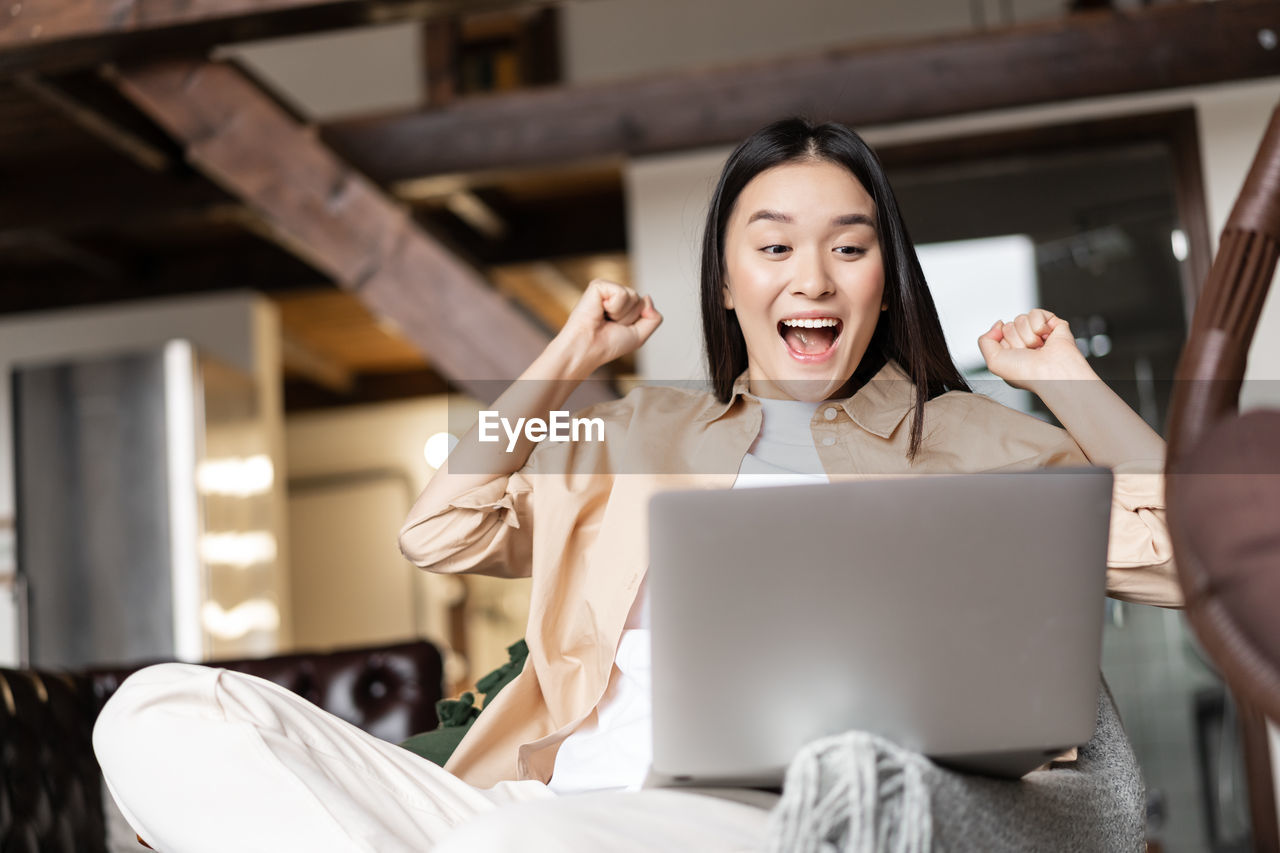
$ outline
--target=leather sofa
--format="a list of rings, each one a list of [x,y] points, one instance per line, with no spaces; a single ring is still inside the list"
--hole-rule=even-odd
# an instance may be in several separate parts
[[[107,850],[101,776],[91,745],[91,731],[100,709],[127,675],[155,660],[124,667],[65,671],[0,669],[0,852],[11,853],[103,853]],[[291,654],[262,659],[216,662],[218,666],[253,674],[277,683],[376,736],[394,743],[437,726],[435,704],[443,695],[442,659],[436,647],[424,640],[399,644],[317,653]]]

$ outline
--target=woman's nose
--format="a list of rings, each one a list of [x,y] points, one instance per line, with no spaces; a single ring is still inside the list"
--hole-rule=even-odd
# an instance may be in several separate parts
[[[812,258],[798,259],[795,269],[795,274],[791,283],[791,292],[795,295],[801,295],[814,299],[832,293],[835,289],[820,260]]]

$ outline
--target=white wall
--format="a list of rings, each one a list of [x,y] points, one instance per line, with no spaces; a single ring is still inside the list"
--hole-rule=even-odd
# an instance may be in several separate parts
[[[219,50],[219,55],[240,60],[304,117],[319,121],[375,112],[413,109],[422,103],[424,94],[422,27],[415,21],[236,44]]]
[[[12,519],[15,507],[10,370],[15,366],[121,352],[161,344],[176,337],[188,339],[202,352],[254,375],[260,394],[259,404],[271,435],[273,462],[277,471],[283,470],[283,432],[279,324],[274,307],[265,297],[247,291],[131,303],[126,305],[14,315],[0,320],[0,519]],[[16,663],[16,648],[5,646],[16,633],[15,615],[8,595],[0,595],[0,663]],[[281,606],[281,636],[287,644],[289,635],[287,572],[277,572],[276,600]],[[287,538],[282,530],[277,532],[279,565],[288,566]],[[277,490],[277,518],[283,518],[283,490]]]
[[[399,553],[397,535],[412,500],[425,486],[433,471],[422,453],[427,438],[438,432],[462,433],[474,422],[479,405],[465,396],[442,396],[292,415],[286,421],[290,516],[296,544],[293,569],[296,640],[299,646],[374,642],[418,636],[430,639],[442,649],[451,649],[449,607],[464,592],[460,578],[430,574],[414,567]],[[465,580],[472,607],[482,615],[467,622],[469,661],[447,653],[445,675],[450,685],[471,675],[466,683],[506,661],[505,646],[522,636],[527,619],[528,581],[470,577]],[[397,477],[407,484],[411,495],[396,494]],[[352,478],[344,488],[342,477]]]
[[[703,378],[705,373],[698,293],[700,241],[707,205],[728,150],[717,149],[705,152],[646,158],[630,162],[624,172],[630,266],[636,287],[653,297],[655,306],[664,316],[662,325],[636,354],[639,374],[650,381],[677,381]]]
[[[349,642],[373,641],[381,631],[402,638],[421,632],[435,640],[445,639],[447,587],[428,592],[429,581],[420,582],[421,575],[399,555],[396,534],[409,506],[399,506],[398,517],[384,518],[379,506],[350,500],[346,515],[334,523],[375,530],[385,546],[368,555],[367,566],[350,562],[344,553],[322,563],[304,541],[297,542],[296,551],[305,557],[294,564],[297,641],[301,646],[325,644],[338,635],[322,636],[321,622],[328,618],[341,623],[342,639]],[[448,428],[448,407],[445,397],[295,414],[286,418],[286,474],[291,500],[320,492],[319,488],[301,489],[297,484],[364,474],[366,484],[391,479],[372,476],[381,471],[402,478],[415,498],[432,473],[423,456],[423,443],[430,434]],[[421,625],[379,599],[356,615],[338,614],[347,607],[348,584],[369,585],[377,584],[388,595],[421,598]],[[312,533],[295,525],[310,518],[300,518],[291,511],[291,526],[300,538]],[[361,490],[353,480],[353,493]]]

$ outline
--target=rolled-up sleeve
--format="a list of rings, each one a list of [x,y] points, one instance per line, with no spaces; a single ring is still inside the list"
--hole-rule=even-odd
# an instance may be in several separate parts
[[[1163,460],[1146,460],[1125,463],[1113,468],[1113,486],[1107,562],[1107,592],[1110,597],[1125,601],[1178,609],[1183,606],[1183,598],[1178,581],[1166,518],[1164,491]],[[1068,434],[1059,430],[1062,443],[1046,452],[1039,461],[1040,467],[1090,464],[1082,450]]]
[[[460,494],[443,507],[420,515],[412,510],[398,536],[402,553],[415,565],[433,572],[458,573],[468,572],[503,577],[527,577],[531,574],[532,541],[534,517],[531,478],[520,470],[508,476],[497,478]]]
[[[1184,602],[1174,563],[1172,544],[1167,525],[1164,493],[1165,479],[1161,471],[1162,461],[1125,463],[1113,469],[1114,479],[1112,511],[1108,555],[1108,592],[1112,597],[1123,600],[1166,607],[1182,607]]]

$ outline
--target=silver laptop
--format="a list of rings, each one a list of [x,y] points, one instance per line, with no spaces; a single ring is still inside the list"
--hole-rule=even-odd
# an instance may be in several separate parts
[[[1015,778],[1090,738],[1095,727],[1112,477],[1106,469],[1055,469],[1015,474],[920,475],[888,480],[750,489],[659,493],[651,500],[649,577],[653,660],[653,765],[647,785],[780,787],[787,764],[802,745],[814,739],[852,729],[874,732],[956,769]]]

